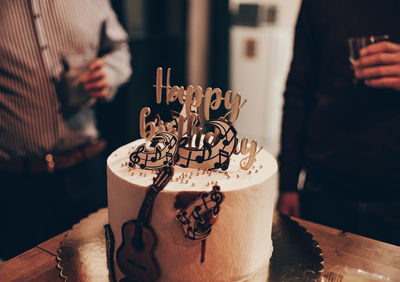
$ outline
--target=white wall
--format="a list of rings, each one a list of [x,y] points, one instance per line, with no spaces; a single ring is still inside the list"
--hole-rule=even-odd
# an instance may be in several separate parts
[[[188,10],[188,27],[187,36],[188,40],[187,71],[188,84],[199,85],[205,89],[207,86],[207,71],[209,34],[208,36],[209,29],[209,6],[208,1],[190,0]]]
[[[255,139],[268,151],[276,156],[279,151],[280,131],[284,86],[291,61],[294,31],[300,0],[261,0],[257,1],[241,0],[231,0],[230,7],[233,12],[237,9],[239,3],[249,3],[269,6],[274,5],[278,8],[277,21],[274,25],[265,25],[257,27],[233,26],[230,31],[230,90],[240,93],[243,98],[247,98],[247,103],[241,111],[235,125],[240,135]],[[253,40],[255,44],[255,53],[253,57],[246,56],[246,44],[247,40]]]
[[[278,25],[284,27],[293,28],[296,20],[299,7],[301,0],[230,0],[230,7],[231,11],[236,11],[240,3],[249,4],[255,4],[268,6],[273,5],[279,6],[279,11]]]
[[[243,98],[247,98],[247,103],[242,109],[235,125],[240,135],[255,139],[268,151],[276,156],[279,150],[281,119],[284,86],[291,61],[294,29],[298,11],[301,0],[230,0],[230,12],[237,10],[240,3],[250,3],[268,6],[275,5],[278,9],[276,24],[257,27],[233,26],[230,31],[230,89],[241,94]],[[188,29],[188,83],[207,87],[208,29],[209,8],[208,1],[189,0]],[[255,55],[251,58],[246,57],[245,48],[247,40],[255,40]]]

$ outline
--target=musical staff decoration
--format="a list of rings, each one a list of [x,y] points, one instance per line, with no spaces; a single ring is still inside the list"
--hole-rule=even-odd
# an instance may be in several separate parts
[[[192,240],[201,241],[201,251],[200,262],[203,263],[205,259],[206,241],[212,230],[212,226],[216,223],[218,213],[220,212],[220,206],[225,196],[219,191],[221,190],[219,186],[215,185],[210,192],[182,192],[177,195],[174,207],[178,209],[178,212],[176,217],[180,224],[186,238]]]
[[[215,184],[211,192],[204,192],[200,194],[193,200],[189,203],[182,209],[177,213],[177,218],[181,225],[183,231],[185,235],[188,239],[195,240],[204,240],[210,233],[213,225],[220,210],[220,206],[225,196],[220,192],[220,187]]]
[[[216,169],[220,168],[225,171],[229,165],[230,157],[236,148],[237,140],[236,136],[237,132],[230,122],[222,119],[215,121],[210,121],[208,124],[215,127],[219,133],[219,138],[216,139],[217,143],[213,145],[209,144],[206,139],[203,139],[203,146],[199,149],[191,147],[186,147],[186,140],[184,136],[183,140],[180,144],[178,151],[177,161],[176,164],[182,167],[187,167],[205,169]]]
[[[177,136],[168,132],[160,132],[155,135],[152,140],[152,144],[151,149],[147,149],[145,143],[138,146],[134,152],[130,154],[130,161],[129,166],[133,167],[136,165],[143,169],[159,169],[166,166],[170,167],[174,165],[174,159],[176,155],[178,147],[178,141]]]
[[[208,140],[203,135],[203,144],[200,148],[192,146],[189,142],[187,137],[183,137],[178,141],[177,136],[168,132],[161,132],[154,136],[151,142],[152,146],[147,149],[145,143],[138,146],[130,155],[130,161],[129,166],[134,167],[137,165],[143,169],[157,169],[166,166],[178,165],[182,167],[186,167],[202,169],[219,169],[225,170],[229,167],[230,157],[235,149],[237,144],[236,131],[232,124],[224,119],[215,121],[211,121],[207,124],[214,127],[219,134],[212,142],[216,144],[210,144]]]

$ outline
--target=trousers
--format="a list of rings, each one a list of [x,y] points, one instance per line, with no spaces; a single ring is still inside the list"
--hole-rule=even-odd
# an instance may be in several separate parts
[[[31,248],[44,241],[69,229],[81,219],[91,213],[107,205],[106,193],[106,159],[104,154],[100,154],[92,158],[67,169],[56,171],[52,173],[20,173],[0,172],[0,218],[1,222],[0,233],[0,258],[7,260]]]

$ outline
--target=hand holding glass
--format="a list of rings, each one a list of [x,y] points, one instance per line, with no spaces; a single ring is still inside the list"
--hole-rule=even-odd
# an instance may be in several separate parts
[[[348,38],[349,56],[349,60],[352,66],[353,66],[356,61],[360,59],[360,50],[365,47],[369,45],[384,41],[390,41],[390,36],[388,35],[381,35],[377,36],[371,35],[373,36],[368,36],[356,37]],[[353,78],[353,82],[355,85],[358,84],[359,80],[357,78]]]
[[[378,36],[370,36],[354,37],[348,38],[349,53],[349,60],[353,66],[354,62],[360,58],[360,51],[363,47],[376,43],[384,41],[390,41],[390,36],[388,35],[382,35]]]
[[[359,81],[363,81],[366,86],[377,88],[386,88],[398,91],[400,92],[400,44],[387,40],[390,39],[386,36],[382,42],[375,40],[374,44],[366,46],[360,50],[360,58],[354,62],[353,67],[355,76]]]

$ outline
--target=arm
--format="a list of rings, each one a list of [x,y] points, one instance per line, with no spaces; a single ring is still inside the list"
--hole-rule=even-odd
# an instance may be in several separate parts
[[[286,85],[286,90],[284,94],[284,99],[281,141],[281,150],[278,158],[280,167],[280,195],[278,208],[282,213],[299,216],[299,207],[297,189],[298,176],[303,166],[303,153],[305,142],[306,124],[309,112],[314,102],[314,95],[317,78],[316,71],[317,67],[315,59],[317,55],[315,34],[313,33],[312,14],[313,10],[311,5],[311,1],[304,0],[300,10],[295,31],[295,42],[292,62]]]
[[[400,91],[400,44],[389,42],[380,42],[365,47],[360,50],[360,58],[354,65],[355,76],[359,79],[365,79],[365,84],[371,87],[384,88],[391,88]]]
[[[98,3],[102,6],[105,15],[102,25],[100,43],[99,58],[93,60],[89,66],[89,74],[81,80],[83,86],[90,96],[110,100],[113,98],[116,93],[119,86],[128,81],[131,75],[130,53],[127,41],[128,41],[128,37],[125,31],[119,22],[108,0],[105,0]]]

